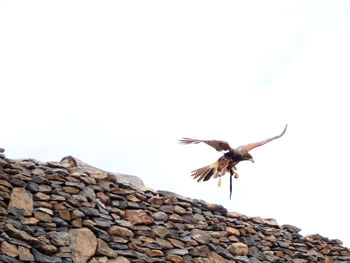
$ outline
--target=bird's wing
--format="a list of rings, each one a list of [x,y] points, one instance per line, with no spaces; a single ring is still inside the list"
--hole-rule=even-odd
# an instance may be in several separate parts
[[[190,144],[194,143],[197,144],[201,142],[205,143],[214,148],[218,151],[228,151],[232,150],[232,149],[229,144],[225,141],[213,140],[201,140],[188,138],[184,138],[178,141],[181,143],[186,144]]]
[[[239,147],[236,149],[243,148],[247,151],[249,151],[255,148],[256,147],[258,147],[267,143],[274,140],[279,138],[283,136],[286,131],[287,127],[287,125],[286,125],[283,131],[280,135],[272,137],[273,138],[269,138],[258,142],[245,145]]]

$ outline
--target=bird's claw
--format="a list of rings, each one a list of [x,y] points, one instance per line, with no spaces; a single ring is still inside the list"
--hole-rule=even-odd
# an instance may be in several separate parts
[[[237,180],[239,178],[239,174],[237,173],[236,172],[234,176]]]

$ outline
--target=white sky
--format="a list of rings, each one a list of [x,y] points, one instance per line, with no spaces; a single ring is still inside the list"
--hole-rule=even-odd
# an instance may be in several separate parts
[[[230,211],[237,211],[247,215],[275,218],[281,224],[291,224],[302,228],[304,234],[318,233],[327,237],[341,239],[346,246],[350,246],[349,184],[348,155],[350,127],[349,123],[350,51],[350,1],[344,1],[82,1],[0,1],[0,102],[1,108],[0,147],[5,147],[8,158],[35,158],[43,161],[58,160],[67,155],[73,155],[84,161],[102,169],[136,175],[142,179],[148,187],[165,190],[223,205]],[[240,178],[235,180],[232,200],[228,200],[229,176],[224,176],[222,186],[218,189],[216,180],[198,184],[190,176],[190,171],[214,162],[221,154],[206,145],[179,145],[176,141],[182,137],[193,137],[201,139],[224,139],[234,147],[280,134],[286,122],[289,126],[285,137],[252,151],[256,163],[244,162],[237,166]]]

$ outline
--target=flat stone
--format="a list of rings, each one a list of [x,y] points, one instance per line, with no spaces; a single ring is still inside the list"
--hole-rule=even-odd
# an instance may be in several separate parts
[[[183,257],[173,254],[168,254],[166,258],[168,260],[172,262],[179,263],[184,262],[184,261]]]
[[[161,238],[165,238],[166,236],[170,235],[170,231],[165,227],[164,226],[160,226],[154,225],[156,226],[152,226],[152,231],[153,233]]]
[[[72,194],[78,194],[76,193],[80,192],[80,190],[76,188],[68,186],[64,186],[66,187],[62,187],[62,190],[67,193]]]
[[[23,210],[23,215],[26,216],[31,216],[33,212],[33,197],[31,193],[24,188],[18,188],[16,187],[12,189],[9,206],[8,207],[8,212],[12,212],[15,208],[18,209]]]
[[[183,256],[189,253],[187,249],[169,249],[171,250],[167,250],[166,253],[168,254],[172,254],[179,255]]]
[[[50,200],[50,196],[46,194],[39,192],[35,194],[34,195],[34,200],[44,201],[48,201]]]
[[[52,223],[52,217],[49,215],[43,212],[38,211],[34,211],[34,217],[40,221],[48,223]]]
[[[164,221],[164,222],[168,220],[168,216],[165,212],[161,211],[157,211],[159,212],[152,213],[151,217],[155,220],[158,221]]]
[[[134,233],[130,230],[127,228],[119,226],[113,225],[115,226],[111,226],[107,231],[110,235],[115,235],[123,237],[133,237]]]
[[[41,253],[37,250],[34,248],[32,248],[32,253],[34,254],[35,262],[50,263],[62,263],[62,259],[61,258],[48,256]]]
[[[17,246],[9,243],[7,241],[3,241],[1,244],[0,249],[1,247],[1,253],[5,254],[11,257],[15,258],[18,254]]]
[[[98,217],[99,215],[99,211],[97,209],[89,207],[79,207],[80,210],[86,215],[90,216],[94,216]]]
[[[26,242],[30,244],[40,243],[38,242],[40,241],[36,238],[32,236],[26,232],[21,230],[16,229],[12,224],[7,223],[5,226],[7,230],[7,234],[12,237]]]
[[[33,261],[35,260],[33,255],[31,253],[29,249],[21,246],[18,247],[18,251],[19,259],[22,261]]]
[[[205,231],[197,229],[193,229],[191,232],[191,237],[195,240],[202,244],[206,244],[210,242],[211,237],[209,233]]]
[[[126,210],[125,213],[125,219],[129,221],[130,223],[134,225],[139,224],[152,224],[154,221],[151,217],[147,215],[147,213],[143,210]]]
[[[70,243],[71,249],[73,253],[73,258],[75,263],[83,263],[87,262],[88,259],[94,255],[97,247],[97,240],[95,236],[91,230],[87,228],[81,228],[77,229],[72,229],[69,231],[70,237]]]
[[[62,247],[63,246],[68,246],[70,243],[70,234],[65,232],[61,232],[54,231],[47,233],[47,236],[50,240],[51,244],[52,244],[56,246]]]
[[[231,244],[228,248],[228,250],[232,255],[237,256],[244,256],[248,255],[249,249],[247,245],[243,243],[239,242]]]
[[[226,227],[226,232],[231,235],[233,235],[239,237],[240,235],[240,231],[232,227]]]
[[[50,255],[56,252],[57,250],[57,249],[54,245],[48,244],[43,244],[39,249],[42,253]]]
[[[200,245],[202,246],[198,246],[194,247],[191,251],[190,249],[190,253],[192,256],[199,257],[208,257],[209,251],[209,250],[208,246],[204,245]]]
[[[107,256],[109,258],[116,258],[118,256],[116,252],[111,248],[107,245],[107,243],[102,240],[98,238],[97,241],[97,247],[96,254],[102,256]]]

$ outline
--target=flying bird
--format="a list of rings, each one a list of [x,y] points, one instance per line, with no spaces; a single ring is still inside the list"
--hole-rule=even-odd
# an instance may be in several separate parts
[[[238,147],[234,149],[225,141],[215,140],[201,140],[188,138],[184,138],[178,141],[184,144],[192,144],[205,143],[220,152],[224,152],[223,156],[220,157],[217,161],[212,164],[198,169],[193,171],[192,172],[191,176],[199,182],[203,180],[204,181],[208,181],[211,177],[215,178],[219,177],[219,181],[218,186],[222,185],[221,184],[221,177],[225,175],[228,171],[230,174],[230,200],[232,193],[232,178],[233,174],[237,179],[239,176],[236,171],[236,166],[239,162],[247,160],[254,162],[253,158],[249,152],[253,149],[260,146],[279,138],[283,136],[287,128],[287,124],[282,133],[279,135],[257,142],[248,144]]]

